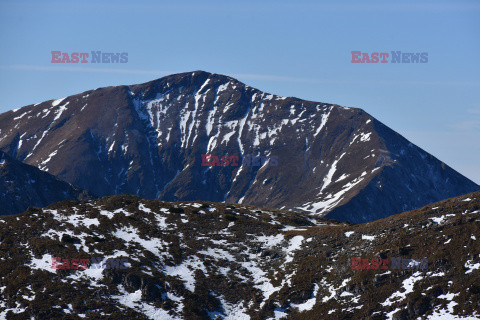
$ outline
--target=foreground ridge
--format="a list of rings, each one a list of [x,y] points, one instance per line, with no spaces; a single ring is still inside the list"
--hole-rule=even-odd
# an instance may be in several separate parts
[[[1,217],[0,270],[0,317],[15,318],[123,319],[127,317],[133,319],[360,319],[437,319],[454,314],[457,319],[477,319],[480,313],[480,191],[369,223],[355,225],[321,218],[315,219],[298,213],[243,205],[203,202],[166,202],[142,199],[136,196],[113,196],[83,203],[68,201],[57,203],[45,208],[31,208],[23,214]],[[387,260],[385,269],[374,259]]]

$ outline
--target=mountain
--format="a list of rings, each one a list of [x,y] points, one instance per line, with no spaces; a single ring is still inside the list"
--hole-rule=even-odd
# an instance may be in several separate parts
[[[156,200],[144,200],[135,196],[113,196],[83,203],[64,201],[42,209],[33,207],[23,214],[1,217],[0,254],[0,319],[15,319],[365,319],[479,319],[480,312],[480,191],[365,224],[340,223],[323,218],[314,219],[299,213],[234,204],[202,202],[164,202]]]
[[[75,187],[68,183],[60,180],[48,173],[42,171],[35,167],[21,163],[0,151],[0,215],[20,213],[24,211],[30,206],[34,206],[43,207],[59,201],[68,200],[86,200],[94,198],[92,194]]]
[[[101,88],[60,99],[27,106],[0,115],[0,149],[19,160],[48,172],[63,180],[99,195],[134,194],[145,198],[167,200],[199,200],[242,203],[288,210],[297,210],[344,221],[358,222],[371,221],[447,198],[479,190],[479,186],[407,140],[360,109],[267,94],[226,76],[199,71],[172,75],[143,84]],[[228,156],[229,164],[223,160],[221,156]],[[215,163],[216,167],[201,165]]]

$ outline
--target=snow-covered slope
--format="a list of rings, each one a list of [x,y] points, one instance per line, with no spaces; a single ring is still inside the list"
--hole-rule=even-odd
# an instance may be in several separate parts
[[[370,221],[450,197],[478,190],[479,186],[411,143],[360,109],[283,97],[262,92],[227,76],[198,71],[168,76],[154,81],[138,85],[101,88],[65,98],[29,106],[0,115],[0,148],[21,161],[38,167],[66,181],[99,195],[134,194],[150,199],[223,201],[259,205],[274,208],[293,209],[353,222]],[[251,155],[278,160],[275,166],[273,160],[256,166],[202,166],[203,154],[238,156],[240,163]]]
[[[0,260],[0,318],[17,319],[343,319],[478,319],[480,311],[480,192],[470,194],[366,224],[353,225],[320,218],[316,220],[296,213],[241,205],[200,202],[163,202],[156,200],[144,200],[134,196],[113,196],[86,203],[67,201],[18,215],[1,217]],[[352,257],[368,260],[359,264],[370,269],[352,268]],[[52,257],[61,259],[52,269]],[[373,259],[385,259],[381,267]],[[67,262],[71,268],[58,269]]]

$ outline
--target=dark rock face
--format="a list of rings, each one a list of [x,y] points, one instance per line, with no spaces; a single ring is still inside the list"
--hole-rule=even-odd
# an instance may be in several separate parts
[[[0,115],[0,148],[19,160],[38,167],[68,182],[102,196],[117,194],[134,194],[148,199],[225,201],[286,209],[301,210],[336,219],[354,222],[370,221],[440,200],[480,189],[477,185],[405,139],[360,109],[281,97],[261,92],[227,76],[198,71],[173,75],[139,85],[100,88],[63,99],[32,105]],[[205,153],[214,156],[238,156],[240,166],[202,166],[202,157]],[[243,160],[252,156],[262,160],[241,166]]]
[[[93,198],[92,194],[75,187],[68,183],[60,180],[48,173],[42,171],[35,167],[21,163],[0,151],[0,215],[20,213],[24,211],[30,206],[36,206],[41,207],[46,206],[55,202],[66,200],[85,200]]]
[[[336,208],[327,215],[330,218],[353,222],[363,222],[373,220],[366,213],[364,208],[375,208],[375,219],[386,217],[391,214],[394,207],[397,212],[407,211],[422,205],[458,195],[458,192],[469,192],[480,189],[477,185],[431,155],[410,143],[410,142],[382,124],[377,122],[376,130],[383,140],[384,148],[389,153],[382,153],[378,160],[377,166],[382,162],[380,172],[370,181],[369,185],[352,198],[344,205]],[[361,215],[355,214],[361,212]]]

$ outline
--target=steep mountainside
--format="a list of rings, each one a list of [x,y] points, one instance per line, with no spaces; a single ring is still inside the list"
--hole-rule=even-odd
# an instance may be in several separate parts
[[[133,194],[149,199],[222,201],[258,205],[273,208],[302,210],[319,215],[353,222],[370,221],[450,197],[478,190],[480,187],[402,137],[360,109],[283,97],[261,92],[227,76],[197,71],[168,76],[154,81],[138,85],[101,88],[65,98],[29,106],[0,115],[0,148],[17,159],[45,170],[61,179],[100,195]],[[239,158],[239,165],[217,166],[202,166],[202,157],[205,153],[220,158],[225,155]],[[262,157],[266,162],[252,160],[250,166],[241,164],[252,155]]]
[[[59,201],[68,200],[85,200],[93,198],[92,194],[75,187],[66,182],[60,180],[48,173],[42,171],[35,167],[21,163],[0,151],[0,215],[20,213],[24,211],[30,206],[38,206],[43,207]]]
[[[335,222],[321,218],[315,220],[297,213],[239,205],[202,202],[163,202],[156,200],[143,200],[134,196],[113,196],[86,203],[67,201],[43,209],[33,208],[24,214],[0,217],[0,318],[17,319],[394,319],[479,319],[480,312],[480,191],[366,224],[355,225]]]

